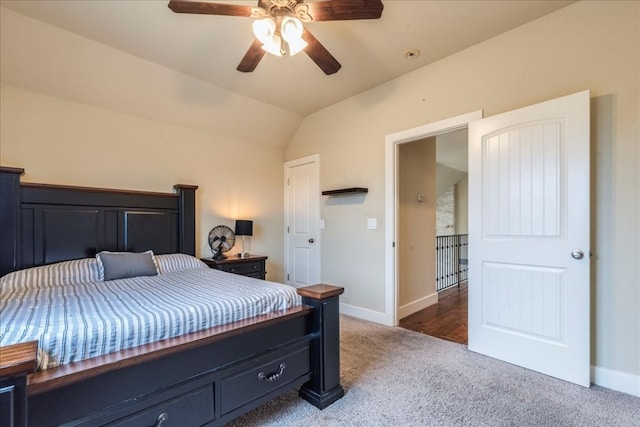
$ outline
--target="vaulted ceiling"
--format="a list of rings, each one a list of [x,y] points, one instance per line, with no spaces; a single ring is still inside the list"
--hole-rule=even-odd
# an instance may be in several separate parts
[[[215,86],[271,105],[297,115],[304,116],[476,44],[568,5],[573,1],[530,0],[506,1],[463,0],[459,1],[417,1],[385,0],[381,20],[317,22],[305,24],[343,66],[337,74],[327,76],[303,53],[290,57],[265,56],[253,73],[236,72],[236,67],[253,40],[250,18],[223,16],[174,14],[167,6],[168,0],[119,1],[82,0],[12,1],[2,0],[0,4],[4,7],[201,80]],[[256,5],[257,1],[221,1],[225,3]]]

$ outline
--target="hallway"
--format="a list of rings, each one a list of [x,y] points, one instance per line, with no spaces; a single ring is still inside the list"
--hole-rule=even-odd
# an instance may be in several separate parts
[[[468,341],[468,284],[465,282],[459,286],[440,292],[438,303],[412,314],[400,320],[400,327],[466,345]]]

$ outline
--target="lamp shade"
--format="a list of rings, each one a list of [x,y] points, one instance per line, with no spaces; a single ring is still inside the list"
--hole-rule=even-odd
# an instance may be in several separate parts
[[[287,43],[289,48],[289,55],[293,56],[303,50],[307,46],[307,42],[302,39],[304,29],[300,20],[293,17],[286,17],[282,19],[281,26],[281,35]]]
[[[249,220],[236,220],[235,225],[235,234],[241,236],[252,236],[253,230],[253,221]]]

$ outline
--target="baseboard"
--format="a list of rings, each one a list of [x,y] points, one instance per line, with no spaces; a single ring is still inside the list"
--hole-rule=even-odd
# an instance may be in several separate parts
[[[372,310],[347,304],[340,302],[340,313],[351,316],[361,319],[370,321],[378,323],[385,325],[389,325],[389,322],[386,313]]]
[[[435,293],[421,298],[410,303],[399,307],[398,310],[398,319],[401,319],[410,315],[425,308],[438,302],[438,295],[439,294]]]
[[[597,366],[591,366],[591,375],[593,383],[599,386],[618,391],[635,396],[640,397],[640,375],[634,375]]]

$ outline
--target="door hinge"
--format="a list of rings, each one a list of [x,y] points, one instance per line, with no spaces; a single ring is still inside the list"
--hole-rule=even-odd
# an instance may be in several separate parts
[[[287,281],[291,280],[290,279],[289,273],[287,273]]]
[[[395,242],[392,242],[392,247],[395,248]]]
[[[287,178],[287,184],[289,187],[290,183],[290,178]]]
[[[290,233],[290,228],[291,227],[287,226],[287,233]]]

